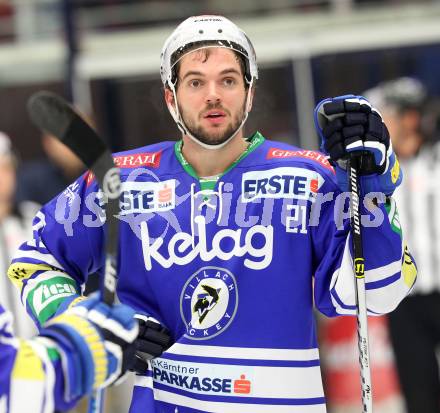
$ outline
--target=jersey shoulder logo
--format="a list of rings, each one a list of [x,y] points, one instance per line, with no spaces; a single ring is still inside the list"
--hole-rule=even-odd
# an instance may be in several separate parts
[[[181,317],[187,328],[186,337],[195,340],[205,340],[217,336],[227,329],[230,325],[235,316],[238,304],[238,292],[236,280],[234,276],[230,271],[223,268],[213,267],[203,267],[191,276],[183,287],[180,299],[180,303]]]
[[[258,198],[285,198],[314,201],[316,194],[324,182],[324,179],[318,172],[303,168],[286,166],[267,170],[246,172],[242,176],[242,202],[251,202]]]
[[[319,163],[320,165],[329,170],[333,173],[335,173],[334,169],[330,163],[325,155],[321,153],[316,151],[306,150],[288,150],[277,148],[270,148],[266,156],[266,159],[277,159],[292,158],[296,157],[308,159],[312,160]]]
[[[121,215],[125,215],[139,213],[147,213],[168,211],[175,208],[176,202],[175,190],[176,188],[176,180],[172,179],[170,180],[155,182],[146,182],[126,181],[122,183],[121,198],[120,207],[121,211]]]
[[[132,168],[145,167],[158,168],[160,164],[161,156],[161,151],[156,152],[150,152],[136,153],[128,155],[119,156],[115,156],[114,159],[115,164],[120,168]]]
[[[136,153],[128,155],[114,156],[113,158],[116,166],[122,169],[128,168],[132,169],[144,167],[153,168],[158,168],[160,164],[161,158],[161,150],[156,152],[150,152]],[[95,175],[90,171],[84,175],[84,179],[86,182],[87,187],[94,181]]]

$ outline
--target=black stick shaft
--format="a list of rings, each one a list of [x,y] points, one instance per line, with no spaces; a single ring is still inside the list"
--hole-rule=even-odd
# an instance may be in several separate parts
[[[101,286],[101,290],[102,300],[107,304],[111,305],[115,302],[115,297],[117,281],[117,266],[118,244],[119,228],[117,216],[119,213],[119,196],[121,184],[120,179],[119,170],[115,165],[110,151],[106,150],[95,162],[91,169],[94,173],[100,187],[107,199],[107,203],[105,209],[107,229],[105,247],[105,260],[104,277]]]
[[[372,390],[370,361],[366,299],[365,280],[365,273],[362,237],[362,232],[360,208],[361,199],[360,194],[358,178],[358,172],[362,164],[362,155],[352,155],[348,161],[347,165],[350,194],[351,224],[351,231],[353,246],[353,261],[355,276],[356,308],[359,355],[362,395],[363,413],[372,413],[373,409],[372,404]]]

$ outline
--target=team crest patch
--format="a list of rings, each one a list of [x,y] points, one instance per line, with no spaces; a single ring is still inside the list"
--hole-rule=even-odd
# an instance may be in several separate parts
[[[212,338],[220,334],[228,328],[235,316],[238,304],[238,292],[236,280],[233,274],[228,270],[216,267],[205,267],[200,269],[189,278],[182,291],[180,299],[180,309],[182,319],[186,326],[186,337],[195,340],[203,340]]]

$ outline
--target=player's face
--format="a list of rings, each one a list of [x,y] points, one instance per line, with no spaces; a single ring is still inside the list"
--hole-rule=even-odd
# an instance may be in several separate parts
[[[244,82],[243,73],[238,58],[233,51],[223,48],[211,48],[200,51],[196,51],[189,53],[181,59],[177,92],[177,100],[182,118],[189,131],[199,140],[204,143],[214,145],[220,144],[227,140],[238,128],[244,116],[246,96],[247,92]],[[241,138],[242,130],[237,135]]]

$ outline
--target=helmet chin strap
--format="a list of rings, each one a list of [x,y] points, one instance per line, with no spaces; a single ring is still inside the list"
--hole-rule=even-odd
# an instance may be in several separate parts
[[[168,85],[172,91],[174,97],[175,107],[170,104],[167,105],[170,112],[180,131],[191,139],[196,143],[206,149],[213,150],[219,149],[227,145],[236,135],[240,131],[247,119],[250,110],[251,102],[251,91],[253,84],[253,77],[250,81],[245,80],[248,84],[248,88],[246,100],[246,106],[245,113],[241,122],[237,129],[233,132],[231,136],[223,142],[215,145],[207,144],[201,141],[194,136],[189,130],[185,124],[181,116],[177,102],[177,96],[175,86],[172,81],[168,81]]]

